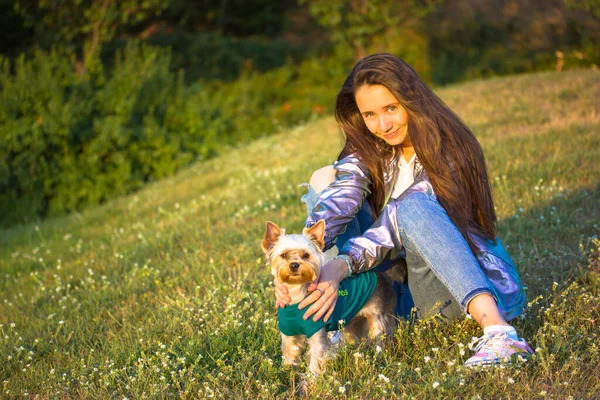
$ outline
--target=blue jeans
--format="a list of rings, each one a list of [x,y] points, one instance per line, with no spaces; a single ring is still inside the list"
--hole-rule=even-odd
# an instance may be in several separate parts
[[[408,268],[408,286],[394,283],[398,300],[396,308],[396,315],[403,317],[409,316],[411,307],[416,306],[418,317],[424,317],[433,314],[447,320],[462,317],[471,299],[482,293],[494,294],[491,284],[483,272],[478,262],[463,236],[453,223],[444,209],[433,196],[420,192],[416,192],[397,200],[389,200],[398,202],[396,208],[399,231],[404,247],[403,255],[406,260]],[[336,245],[340,249],[348,239],[361,235],[373,222],[370,208],[366,202],[353,220],[349,223],[345,232],[339,236]],[[303,198],[310,212],[316,203],[317,195],[310,186],[309,191]],[[375,270],[386,270],[391,264],[387,260]]]

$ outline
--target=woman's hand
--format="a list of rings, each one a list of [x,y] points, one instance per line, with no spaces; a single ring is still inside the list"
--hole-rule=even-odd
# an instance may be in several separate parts
[[[305,320],[309,318],[314,314],[313,321],[319,321],[324,315],[324,321],[327,322],[334,310],[337,301],[339,284],[348,274],[346,263],[343,259],[336,258],[323,266],[320,277],[318,282],[310,284],[308,291],[313,292],[299,304],[299,309],[302,309],[308,305],[312,304],[305,313],[303,317]]]
[[[274,282],[276,298],[276,308],[283,308],[292,301],[289,295],[288,288],[283,284],[275,277]]]

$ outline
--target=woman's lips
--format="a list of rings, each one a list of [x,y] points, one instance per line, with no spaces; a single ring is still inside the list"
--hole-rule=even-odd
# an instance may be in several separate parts
[[[392,139],[398,134],[399,130],[400,129],[396,129],[395,131],[387,135],[383,135],[384,138],[387,139]]]

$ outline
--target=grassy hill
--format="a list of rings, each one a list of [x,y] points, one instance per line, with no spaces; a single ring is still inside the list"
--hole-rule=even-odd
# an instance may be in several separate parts
[[[342,140],[332,118],[328,118],[248,145],[218,159],[199,163],[170,179],[150,185],[138,193],[74,215],[0,231],[0,397],[82,398],[205,397],[230,398],[289,398],[298,382],[297,372],[282,368],[271,278],[259,245],[266,220],[273,220],[291,232],[301,230],[306,211],[300,199],[312,171],[335,160]],[[470,351],[465,347],[480,331],[471,319],[444,326],[431,319],[398,326],[393,346],[381,352],[366,344],[345,348],[311,390],[310,397],[388,398],[392,397],[505,398],[587,398],[600,396],[599,355],[600,311],[600,226],[600,73],[591,69],[558,73],[543,73],[472,82],[439,90],[438,94],[458,112],[478,136],[486,154],[496,202],[500,235],[523,275],[530,303],[526,315],[514,324],[537,352],[532,362],[477,372],[461,368]]]

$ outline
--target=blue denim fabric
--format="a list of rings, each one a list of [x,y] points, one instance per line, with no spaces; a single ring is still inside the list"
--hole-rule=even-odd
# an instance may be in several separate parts
[[[409,287],[420,314],[433,312],[449,319],[459,317],[467,311],[468,302],[478,295],[486,292],[496,298],[492,285],[482,270],[475,256],[464,238],[444,209],[433,195],[417,192],[396,200],[398,227],[405,250],[408,267],[408,277]]]
[[[359,236],[368,228],[373,224],[374,220],[371,209],[368,203],[364,202],[361,208],[353,220],[347,225],[345,230],[342,234],[338,236],[335,247],[340,250],[348,239]],[[393,286],[397,299],[395,310],[396,317],[409,318],[414,304],[409,287],[405,284],[394,281]],[[313,187],[307,184],[308,192],[300,199],[306,204],[308,213],[312,212],[318,198],[318,194],[314,191]],[[380,265],[372,270],[383,272],[392,267],[394,263],[390,260],[386,260]]]

